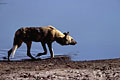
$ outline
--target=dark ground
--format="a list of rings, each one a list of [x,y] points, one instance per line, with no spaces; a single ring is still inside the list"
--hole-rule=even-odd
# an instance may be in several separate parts
[[[51,59],[34,60],[29,60],[13,61],[9,62],[7,61],[0,61],[0,80],[120,80],[120,59],[110,59],[102,60],[84,61],[71,61],[69,57],[65,56],[55,56],[55,58]]]

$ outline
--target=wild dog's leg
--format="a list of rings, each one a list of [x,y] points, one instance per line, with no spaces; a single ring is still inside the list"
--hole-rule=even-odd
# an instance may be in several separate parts
[[[9,58],[12,52],[12,47],[8,52],[8,61],[10,61],[10,59]]]
[[[52,47],[52,43],[49,43],[47,44],[51,55],[51,58],[54,58],[54,53]]]
[[[41,41],[42,46],[44,50],[44,53],[38,53],[36,57],[43,56],[41,55],[46,55],[47,53],[47,49],[45,43],[42,43]]]
[[[30,41],[28,42],[26,42],[27,48],[27,56],[28,56],[33,59],[36,59],[31,55],[30,51],[32,42]]]
[[[8,52],[8,61],[10,61],[9,56],[10,58],[11,53],[13,53],[13,58],[16,50],[16,49],[20,47],[22,43],[22,40],[20,40],[16,43],[15,39],[14,41],[13,48],[11,48]]]
[[[18,47],[17,45],[14,45],[13,48],[11,48],[8,52],[8,61],[10,61],[9,56],[10,58],[11,52],[12,54],[12,58],[14,58],[15,52]]]
[[[14,45],[12,49],[12,58],[14,58],[15,53],[18,47],[18,45]]]

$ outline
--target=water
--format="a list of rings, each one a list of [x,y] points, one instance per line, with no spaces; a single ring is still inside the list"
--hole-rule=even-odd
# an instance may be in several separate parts
[[[6,4],[0,4],[0,60],[2,60],[2,57],[6,57],[7,56],[7,52],[12,46],[12,44],[14,36],[15,31],[21,27],[28,26],[45,26],[52,25],[58,29],[63,32],[65,32],[69,31],[71,36],[78,42],[78,44],[74,46],[63,46],[59,45],[56,43],[53,44],[53,48],[55,53],[55,55],[66,55],[70,56],[73,60],[91,60],[102,59],[119,58],[120,56],[120,5],[120,1],[118,0],[97,0],[99,1],[93,0],[86,0],[88,1],[80,0],[75,0],[77,1],[71,0],[65,0],[55,1],[57,0],[49,1],[51,0],[44,1],[36,0],[38,1],[28,0],[18,0],[20,1],[15,0],[9,1],[11,0],[1,0],[0,3],[8,3]],[[26,46],[24,43],[21,48],[17,50],[15,57],[13,60],[18,59],[26,59],[30,58],[26,56]],[[34,56],[38,54],[36,53],[43,52],[42,48],[39,43],[33,43],[32,48],[32,55]],[[49,52],[46,56],[42,56],[44,57],[48,57],[50,56]]]
[[[27,50],[22,49],[18,50],[17,50],[15,55],[13,59],[11,54],[10,59],[11,60],[20,60],[27,59],[31,59],[31,58],[27,56],[26,51]],[[8,54],[7,53],[9,49],[1,49],[0,52],[0,60],[7,60],[7,56]],[[37,53],[41,52],[38,50],[31,50],[32,55],[37,59],[39,58],[44,59],[46,58],[50,58],[50,54],[41,56],[42,57],[36,57]],[[66,54],[62,53],[63,54],[55,54],[55,56],[60,55],[65,55],[71,57],[72,57],[72,60],[77,60],[73,58],[76,57],[75,56],[79,54],[74,53],[70,54]],[[79,59],[78,58],[78,60],[79,60]]]

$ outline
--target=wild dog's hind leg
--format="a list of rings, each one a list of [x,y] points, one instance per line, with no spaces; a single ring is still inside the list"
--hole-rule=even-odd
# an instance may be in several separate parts
[[[44,50],[44,52],[42,53],[38,53],[36,57],[43,56],[41,55],[46,55],[47,53],[47,49],[45,43],[42,43],[41,41],[42,46]]]
[[[51,55],[51,58],[54,58],[54,53],[52,47],[52,43],[49,43],[47,44]]]
[[[10,59],[9,58],[12,52],[12,47],[8,52],[8,61],[10,61]]]
[[[10,61],[9,56],[10,58],[11,53],[13,53],[12,57],[14,57],[14,56],[16,49],[20,47],[22,43],[22,41],[20,40],[16,43],[15,39],[14,41],[13,48],[11,48],[8,52],[8,61]]]
[[[26,42],[27,48],[27,56],[28,56],[33,59],[36,59],[31,55],[30,51],[32,42],[30,41],[28,42]]]

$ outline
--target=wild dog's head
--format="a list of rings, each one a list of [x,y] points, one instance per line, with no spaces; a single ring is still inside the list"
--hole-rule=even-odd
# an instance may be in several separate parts
[[[69,35],[69,32],[65,33],[62,33],[66,36],[58,38],[56,41],[57,42],[62,45],[74,45],[78,43]]]

